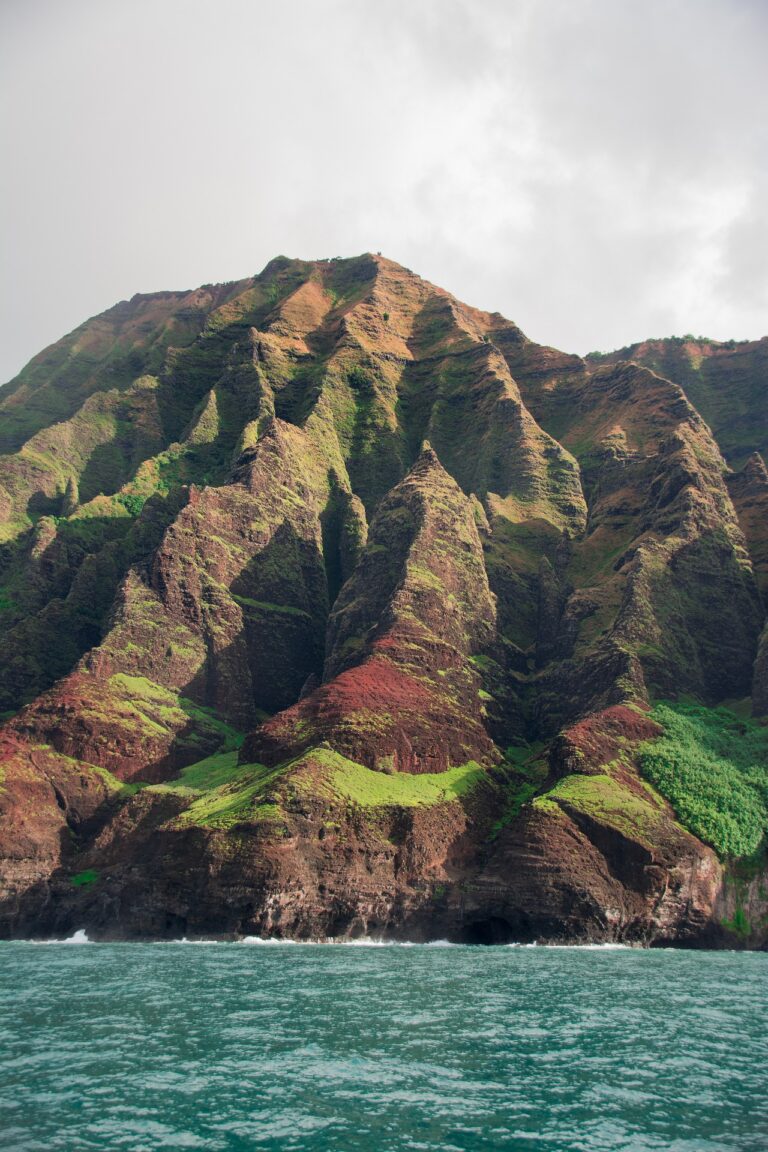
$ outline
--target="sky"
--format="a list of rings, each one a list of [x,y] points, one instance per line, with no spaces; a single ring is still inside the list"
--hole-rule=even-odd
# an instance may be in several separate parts
[[[646,337],[691,333],[727,340],[768,335],[768,1],[758,0],[270,0],[0,0],[0,206],[3,240],[0,264],[0,380],[10,379],[35,353],[89,317],[140,291],[178,289],[253,275],[278,253],[307,259],[381,251],[474,306],[504,313],[535,340],[570,351],[609,350]]]

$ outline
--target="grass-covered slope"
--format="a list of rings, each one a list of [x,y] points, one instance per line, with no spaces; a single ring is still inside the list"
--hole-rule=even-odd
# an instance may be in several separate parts
[[[277,768],[240,762],[237,751],[219,752],[182,770],[177,779],[148,787],[150,793],[173,794],[191,803],[174,821],[178,828],[194,826],[222,829],[265,821],[286,821],[292,802],[300,796],[319,802],[329,810],[350,805],[362,809],[429,807],[436,804],[451,803],[468,794],[486,775],[482,767],[474,762],[456,766],[445,772],[415,775],[401,772],[382,773],[350,760],[326,748],[319,748]]]

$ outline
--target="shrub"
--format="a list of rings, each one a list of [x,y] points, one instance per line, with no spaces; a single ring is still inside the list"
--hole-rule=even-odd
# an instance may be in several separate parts
[[[643,774],[671,803],[681,823],[699,838],[712,846],[721,857],[751,856],[759,848],[768,827],[768,730],[755,722],[741,720],[731,711],[722,707],[713,709],[698,705],[661,703],[653,709],[652,716],[664,729],[663,736],[642,746],[640,758]]]
[[[75,887],[88,887],[96,883],[99,878],[99,872],[94,869],[87,869],[70,877],[70,883]]]
[[[118,502],[122,505],[131,516],[135,517],[139,515],[145,502],[145,498],[134,493],[122,493],[117,496]]]

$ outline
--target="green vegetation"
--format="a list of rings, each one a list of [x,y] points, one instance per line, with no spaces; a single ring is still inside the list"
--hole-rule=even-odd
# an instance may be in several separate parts
[[[116,673],[107,681],[114,697],[110,701],[113,719],[139,723],[148,734],[166,735],[169,730],[187,729],[191,720],[193,729],[187,738],[193,744],[195,735],[212,740],[218,739],[219,751],[226,752],[239,748],[243,741],[244,736],[210,710],[145,677]]]
[[[242,745],[245,737],[243,733],[239,731],[218,716],[213,709],[199,705],[184,697],[179,697],[179,706],[195,725],[195,730],[201,733],[208,732],[218,735],[221,741],[218,752],[229,752],[239,749]],[[267,718],[264,713],[261,718]]]
[[[757,851],[768,827],[768,728],[739,717],[724,707],[712,709],[697,704],[659,703],[650,714],[664,729],[664,736],[641,747],[641,765],[645,776],[672,804],[681,822],[695,835],[712,846],[722,858],[750,856]]]
[[[645,796],[640,796],[609,775],[588,775],[574,774],[563,778],[544,796],[534,801],[534,806],[547,810],[553,802],[570,808],[629,837],[652,841],[654,830],[665,817],[660,803],[649,790]]]
[[[181,827],[193,826],[226,829],[241,821],[279,820],[283,812],[270,796],[268,803],[253,804],[281,774],[281,769],[270,769],[258,764],[238,765],[238,752],[233,750],[212,755],[183,769],[177,780],[168,783],[149,786],[148,791],[174,794],[192,799],[191,805],[177,817],[176,824]]]
[[[333,793],[363,807],[379,807],[388,806],[409,807],[426,806],[455,801],[470,792],[486,775],[485,770],[473,760],[442,773],[413,774],[400,772],[386,773],[372,770],[328,749],[315,749],[304,757],[305,761],[311,761],[328,769],[327,784]]]
[[[220,829],[228,828],[244,820],[252,822],[265,817],[272,818],[282,814],[278,806],[274,804],[255,806],[253,802],[258,798],[274,773],[258,764],[242,767],[230,782],[204,792],[178,819],[179,826],[195,825]]]
[[[503,773],[506,802],[502,814],[491,827],[491,837],[495,838],[501,830],[516,819],[524,805],[530,802],[546,778],[549,770],[547,760],[538,757],[544,746],[540,741],[533,744],[511,746],[506,750],[504,763],[494,771]]]
[[[745,938],[749,936],[751,932],[751,925],[749,920],[743,907],[737,906],[734,911],[734,915],[732,920],[723,920],[722,922],[724,927],[738,936]]]
[[[125,492],[117,495],[116,499],[121,504],[132,517],[138,516],[143,508],[146,498],[135,493]]]
[[[507,747],[505,753],[505,761],[520,767],[532,763],[542,763],[536,758],[540,756],[546,746],[545,741],[535,741],[529,744],[517,744]],[[476,659],[472,662],[478,662]]]
[[[183,769],[176,781],[167,784],[152,786],[157,790],[177,792],[181,794],[211,791],[238,778],[238,751],[216,753]]]
[[[70,877],[70,883],[75,887],[88,887],[94,884],[98,881],[100,873],[95,869],[87,869]]]
[[[16,605],[14,599],[4,591],[0,591],[0,612],[13,611]]]
[[[304,610],[291,605],[278,604],[264,601],[259,601],[232,593],[232,597],[236,602],[242,606],[254,609],[258,612],[267,613],[277,613],[296,616],[311,619],[310,614]]]

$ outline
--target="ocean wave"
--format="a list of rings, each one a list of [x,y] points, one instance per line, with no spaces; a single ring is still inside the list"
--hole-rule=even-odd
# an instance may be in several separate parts
[[[444,939],[429,941],[409,941],[385,939],[366,937],[350,938],[342,937],[330,937],[302,940],[298,940],[272,937],[244,936],[237,942],[241,944],[263,946],[289,945],[298,946],[321,946],[371,948],[382,948],[445,947],[450,948],[463,946]]]
[[[87,929],[79,929],[66,938],[16,940],[7,942],[43,945],[61,945],[145,943],[156,945],[211,946],[224,945],[316,947],[389,948],[470,948],[547,949],[593,951],[635,951],[643,949],[643,945],[615,942],[575,943],[512,942],[493,945],[471,945],[440,939],[425,941],[398,940],[369,937],[330,937],[303,939],[248,935],[237,938],[225,938],[205,937],[193,938],[183,937],[174,940],[160,939],[149,941],[95,941],[88,937]],[[656,949],[656,951],[680,951],[676,949]]]
[[[527,948],[588,951],[621,950],[634,951],[642,948],[644,946],[626,943],[614,942],[576,943],[571,944],[561,943],[545,943],[535,941],[526,943],[520,943],[512,942],[502,945],[502,947],[516,949]]]
[[[169,943],[181,945],[204,946],[209,946],[230,943],[233,941],[224,940],[213,938],[191,938],[183,937],[177,940],[167,941],[157,941],[157,943]]]
[[[94,942],[89,938],[85,929],[77,929],[71,936],[66,938],[46,939],[33,939],[17,942],[39,945],[46,945],[57,944],[74,945],[93,944]]]

